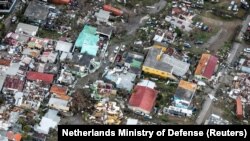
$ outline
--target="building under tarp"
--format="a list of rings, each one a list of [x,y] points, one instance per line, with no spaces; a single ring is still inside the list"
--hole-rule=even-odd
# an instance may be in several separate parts
[[[93,56],[96,56],[98,49],[99,48],[97,42],[98,44],[99,38],[100,37],[96,34],[97,28],[90,26],[86,25],[82,31],[79,35],[76,41],[75,46],[76,48],[80,48],[81,49],[81,53],[86,53]]]

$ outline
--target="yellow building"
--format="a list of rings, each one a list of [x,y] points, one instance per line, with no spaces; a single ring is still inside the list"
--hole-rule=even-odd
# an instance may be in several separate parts
[[[189,64],[178,59],[171,55],[174,51],[174,49],[172,49],[171,53],[169,53],[167,48],[163,46],[156,45],[151,48],[150,49],[148,53],[142,68],[143,72],[155,75],[159,77],[166,78],[175,79],[177,78],[173,75],[179,76],[183,76],[189,69],[190,64]]]

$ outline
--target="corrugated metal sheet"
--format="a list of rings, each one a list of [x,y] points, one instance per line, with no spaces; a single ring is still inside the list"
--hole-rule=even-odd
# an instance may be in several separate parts
[[[217,64],[218,58],[214,56],[211,55],[206,67],[204,71],[203,76],[207,78],[208,79],[210,79],[212,76],[215,70]]]

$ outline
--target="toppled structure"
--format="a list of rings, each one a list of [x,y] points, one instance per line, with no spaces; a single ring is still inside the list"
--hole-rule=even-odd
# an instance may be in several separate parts
[[[213,114],[211,114],[209,118],[206,120],[204,124],[207,125],[229,125],[230,124],[229,121],[225,120],[221,117],[217,115]]]
[[[100,123],[108,125],[117,125],[121,124],[121,120],[123,119],[123,114],[120,108],[117,104],[118,103],[110,101],[108,102],[102,102],[104,101],[97,103],[95,106],[96,110],[93,115],[93,116],[90,117],[90,119],[94,120],[98,123]]]
[[[93,97],[95,98],[93,99],[100,100],[103,98],[111,96],[115,96],[117,92],[114,88],[112,84],[106,83],[105,83],[101,80],[97,80],[96,82],[91,85],[91,89],[93,90],[92,94],[92,98]]]

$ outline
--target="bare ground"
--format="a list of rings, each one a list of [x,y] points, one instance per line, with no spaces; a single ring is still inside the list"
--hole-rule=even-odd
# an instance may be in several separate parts
[[[235,33],[236,28],[240,25],[242,21],[238,20],[230,21],[225,21],[217,20],[210,18],[206,17],[202,17],[202,20],[206,23],[211,27],[219,27],[220,30],[217,33],[217,34],[211,37],[206,44],[203,45],[203,47],[207,48],[213,53],[214,51],[214,53],[218,51],[218,49],[224,45],[224,43],[231,40]]]

